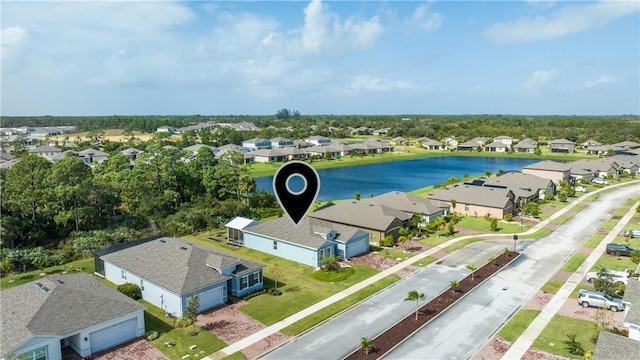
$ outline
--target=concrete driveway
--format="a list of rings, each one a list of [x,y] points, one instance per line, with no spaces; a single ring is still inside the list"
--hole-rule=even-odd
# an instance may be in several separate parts
[[[488,281],[440,317],[391,352],[387,357],[393,359],[462,359],[472,357],[499,327],[543,285],[598,227],[609,218],[609,214],[630,198],[640,193],[640,187],[629,187],[620,189],[602,196],[548,236],[534,241],[520,241],[517,248],[524,254],[506,269]],[[403,301],[408,291],[415,289],[426,293],[429,299],[447,288],[450,280],[457,280],[469,273],[464,267],[471,263],[480,265],[503,248],[513,246],[513,240],[496,240],[475,243],[454,253],[409,277],[331,320],[264,356],[268,359],[337,359],[345,356],[359,345],[360,338],[364,336],[372,338],[414,310],[415,304]]]

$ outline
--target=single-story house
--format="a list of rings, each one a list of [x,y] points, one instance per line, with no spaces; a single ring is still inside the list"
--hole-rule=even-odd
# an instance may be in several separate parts
[[[543,178],[529,174],[524,174],[520,172],[508,172],[496,177],[491,177],[484,179],[484,186],[503,186],[512,190],[516,196],[516,208],[519,203],[519,198],[523,198],[527,201],[533,201],[545,198],[546,194],[555,194],[556,190],[556,184],[549,179]],[[528,192],[532,192],[531,196]]]
[[[449,206],[444,206],[439,203],[435,203],[428,199],[419,197],[405,192],[396,191],[392,191],[377,196],[373,198],[366,200],[372,202],[409,213],[413,215],[418,215],[422,218],[421,222],[424,224],[428,223],[438,218],[438,217],[447,215],[449,210]]]
[[[451,204],[452,212],[456,212],[467,215],[480,216],[484,216],[488,214],[493,217],[502,218],[508,214],[514,214],[515,210],[515,194],[510,189],[479,186],[465,184],[448,189],[435,191],[428,197],[433,201],[440,201],[446,204]]]
[[[128,283],[138,284],[142,292],[142,298],[176,317],[184,317],[186,308],[192,296],[198,295],[200,303],[199,312],[224,304],[230,295],[239,297],[263,288],[263,271],[264,265],[191,243],[183,239],[167,237],[159,237],[118,244],[96,252],[94,256],[96,273],[117,285]]]
[[[571,170],[571,176],[577,179],[582,178],[589,180],[593,179],[594,177],[607,178],[618,178],[622,171],[620,166],[613,158],[609,157],[608,158],[592,159],[582,159],[567,163]]]
[[[509,147],[509,145],[507,145],[502,142],[491,142],[493,143],[486,144],[484,147],[484,151],[489,152],[507,152]]]
[[[308,158],[308,154],[302,149],[300,149],[296,147],[282,147],[277,150],[284,154],[288,160],[300,159],[304,159]]]
[[[176,128],[169,126],[160,126],[162,127],[158,127],[156,131],[158,133],[165,133],[176,134],[177,132]]]
[[[600,146],[604,145],[602,143],[592,139],[589,139],[579,144],[579,146],[586,149],[586,148],[594,146]]]
[[[543,178],[549,179],[557,184],[560,180],[569,182],[571,177],[571,172],[570,167],[568,164],[560,162],[547,160],[531,164],[523,167],[522,172],[524,174],[528,174],[537,176]]]
[[[636,175],[640,174],[640,155],[616,155],[612,157],[621,167],[623,173],[632,174]]]
[[[393,236],[394,240],[398,238],[400,228],[408,226],[413,214],[408,212],[402,211],[367,200],[358,201],[357,200],[343,202],[330,206],[309,214],[306,216],[328,221],[333,223],[346,225],[358,228],[371,234],[371,241],[378,242],[388,235]]]
[[[557,139],[550,141],[548,144],[551,152],[554,153],[572,153],[574,152],[574,148],[575,142],[565,139]]]
[[[253,138],[246,140],[242,141],[242,146],[246,148],[251,150],[266,149],[271,149],[272,144],[270,140],[266,139],[258,138]]]
[[[477,151],[481,150],[482,146],[479,142],[472,140],[458,144],[457,149],[459,151]]]
[[[534,153],[536,149],[538,146],[538,142],[534,140],[530,139],[527,138],[520,141],[516,144],[512,146],[514,152]]]
[[[326,146],[331,144],[331,139],[326,137],[320,136],[312,136],[308,138],[306,138],[303,140],[309,143],[313,146]]]
[[[63,150],[59,148],[51,146],[45,145],[43,145],[30,150],[29,149],[29,154],[34,155],[41,156],[49,160],[50,161],[57,155],[58,155],[63,152]]]
[[[393,151],[393,147],[394,146],[390,145],[389,141],[384,140],[375,138],[364,139],[364,144],[366,144],[370,149],[374,149],[376,150],[371,152],[380,153],[389,152]]]
[[[14,356],[18,359],[44,359],[59,360],[63,358],[62,352],[75,352],[81,357],[88,357],[93,354],[144,335],[145,331],[144,314],[145,307],[132,299],[105,285],[85,273],[77,273],[68,275],[45,277],[32,282],[1,291],[2,306],[0,308],[0,341],[2,345],[1,358],[6,359]]]
[[[138,156],[144,153],[144,152],[145,151],[134,148],[130,148],[123,150],[120,152],[124,155],[128,157],[131,162],[135,162]]]
[[[321,266],[324,257],[333,254],[343,259],[359,255],[369,250],[369,233],[355,227],[333,223],[319,219],[307,217],[303,218],[296,226],[289,217],[282,217],[277,219],[263,223],[247,225],[243,230],[243,239],[245,247],[317,268]]]
[[[81,157],[86,164],[98,163],[98,164],[102,163],[105,159],[107,159],[109,155],[106,153],[102,151],[94,149],[86,149],[78,152],[78,156]]]
[[[446,149],[443,143],[439,141],[428,138],[420,138],[422,139],[418,139],[420,146],[430,150],[442,150]]]
[[[383,129],[378,129],[373,131],[373,135],[378,135],[376,136],[383,135],[387,135],[391,128],[381,128]]]
[[[409,140],[403,137],[399,136],[391,139],[390,139],[389,143],[392,145],[409,145]]]
[[[288,158],[287,154],[280,149],[276,150],[268,149],[260,149],[249,153],[254,157],[254,161],[257,162],[267,163],[284,161]]]
[[[277,137],[269,140],[271,144],[271,148],[295,147],[294,140],[281,137]]]
[[[508,136],[498,136],[494,138],[494,142],[499,143],[501,143],[507,146],[507,147],[512,145],[514,140],[512,137]]]

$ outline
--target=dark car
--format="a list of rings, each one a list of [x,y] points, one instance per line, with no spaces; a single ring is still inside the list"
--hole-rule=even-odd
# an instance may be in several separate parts
[[[613,243],[609,243],[606,247],[606,253],[610,255],[631,256],[631,252],[632,253],[640,251],[633,248],[625,244]]]

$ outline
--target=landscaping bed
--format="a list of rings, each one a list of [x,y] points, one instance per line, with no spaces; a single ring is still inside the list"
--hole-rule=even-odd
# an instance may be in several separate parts
[[[359,349],[348,355],[345,359],[377,359],[389,351],[408,337],[431,321],[470,291],[503,268],[518,257],[520,253],[514,252],[510,252],[507,254],[502,254],[496,258],[495,264],[488,263],[477,269],[473,274],[473,278],[471,274],[459,281],[459,287],[454,291],[451,287],[423,306],[418,311],[418,320],[415,319],[415,312],[413,312],[403,319],[373,339],[372,343],[373,349],[367,355],[364,349]]]

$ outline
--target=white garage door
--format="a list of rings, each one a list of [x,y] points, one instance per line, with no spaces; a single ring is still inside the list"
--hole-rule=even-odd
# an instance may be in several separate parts
[[[365,252],[366,250],[367,242],[366,240],[362,240],[351,244],[349,244],[348,255],[349,257],[356,256]]]
[[[136,337],[137,333],[137,318],[133,318],[97,331],[90,333],[91,354],[95,353],[99,351],[124,342]]]
[[[213,289],[199,294],[199,299],[200,303],[199,312],[223,304],[223,288],[221,287],[219,288]]]

